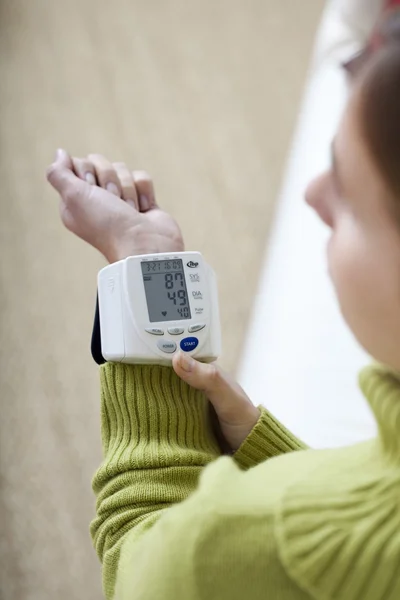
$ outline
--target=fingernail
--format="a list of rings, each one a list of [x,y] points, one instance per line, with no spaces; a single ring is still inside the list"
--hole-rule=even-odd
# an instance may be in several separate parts
[[[56,155],[56,160],[60,159],[63,155],[64,151],[63,150],[59,148],[58,150],[57,148]]]
[[[119,192],[117,187],[115,183],[111,182],[106,185],[106,190],[115,195],[119,196]]]
[[[183,370],[187,372],[191,372],[194,368],[195,362],[190,356],[186,354],[182,354],[180,358],[180,365]]]
[[[146,195],[141,194],[140,197],[140,202],[141,210],[145,211],[149,209],[150,207],[150,203]]]
[[[93,174],[94,173],[88,172],[85,175],[85,179],[90,185],[94,185],[96,184],[96,180]]]

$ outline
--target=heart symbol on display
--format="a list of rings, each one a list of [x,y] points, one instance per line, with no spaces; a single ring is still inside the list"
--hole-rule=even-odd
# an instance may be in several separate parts
[[[162,311],[162,315],[165,316],[167,315],[167,311]]]

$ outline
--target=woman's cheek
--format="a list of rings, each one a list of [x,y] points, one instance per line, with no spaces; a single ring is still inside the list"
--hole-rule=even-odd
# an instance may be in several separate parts
[[[368,255],[365,251],[365,245],[362,234],[351,221],[345,221],[336,227],[328,246],[328,259],[329,271],[338,299],[343,316],[355,333],[354,328],[361,319],[360,311],[365,308],[371,293],[371,279],[368,267]]]
[[[329,270],[343,317],[363,348],[376,359],[400,370],[400,351],[398,347],[400,336],[400,303],[399,299],[400,275],[400,240],[397,230],[389,224],[381,225],[379,219],[363,224],[348,214],[341,215],[341,219],[336,221],[328,248],[328,256]]]

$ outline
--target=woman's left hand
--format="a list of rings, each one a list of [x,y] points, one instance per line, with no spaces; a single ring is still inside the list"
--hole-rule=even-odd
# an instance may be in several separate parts
[[[84,159],[73,158],[63,150],[58,150],[55,161],[47,168],[47,179],[60,195],[60,212],[62,221],[68,229],[100,251],[110,263],[133,255],[166,252],[178,252],[184,250],[184,244],[180,228],[174,219],[167,213],[158,208],[155,198],[153,182],[145,171],[130,171],[124,163],[112,163],[101,155],[93,154]]]
[[[156,203],[152,180],[146,172],[129,170],[124,163],[112,163],[100,154],[89,155],[86,159],[73,158],[63,150],[58,150],[56,159],[47,169],[47,179],[60,195],[60,211],[62,221],[68,229],[100,251],[110,263],[133,255],[184,251],[182,234],[175,220],[167,213],[159,209]],[[241,387],[214,365],[200,363],[179,352],[173,359],[173,367],[178,376],[194,388],[204,390],[215,410],[225,439],[234,451],[238,448],[258,421],[260,412],[251,402]]]

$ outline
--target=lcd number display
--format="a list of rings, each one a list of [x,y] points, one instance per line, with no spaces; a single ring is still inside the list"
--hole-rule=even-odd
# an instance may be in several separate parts
[[[176,260],[154,261],[145,261],[141,262],[141,267],[150,322],[171,321],[190,319],[191,315],[182,260],[178,259]]]

